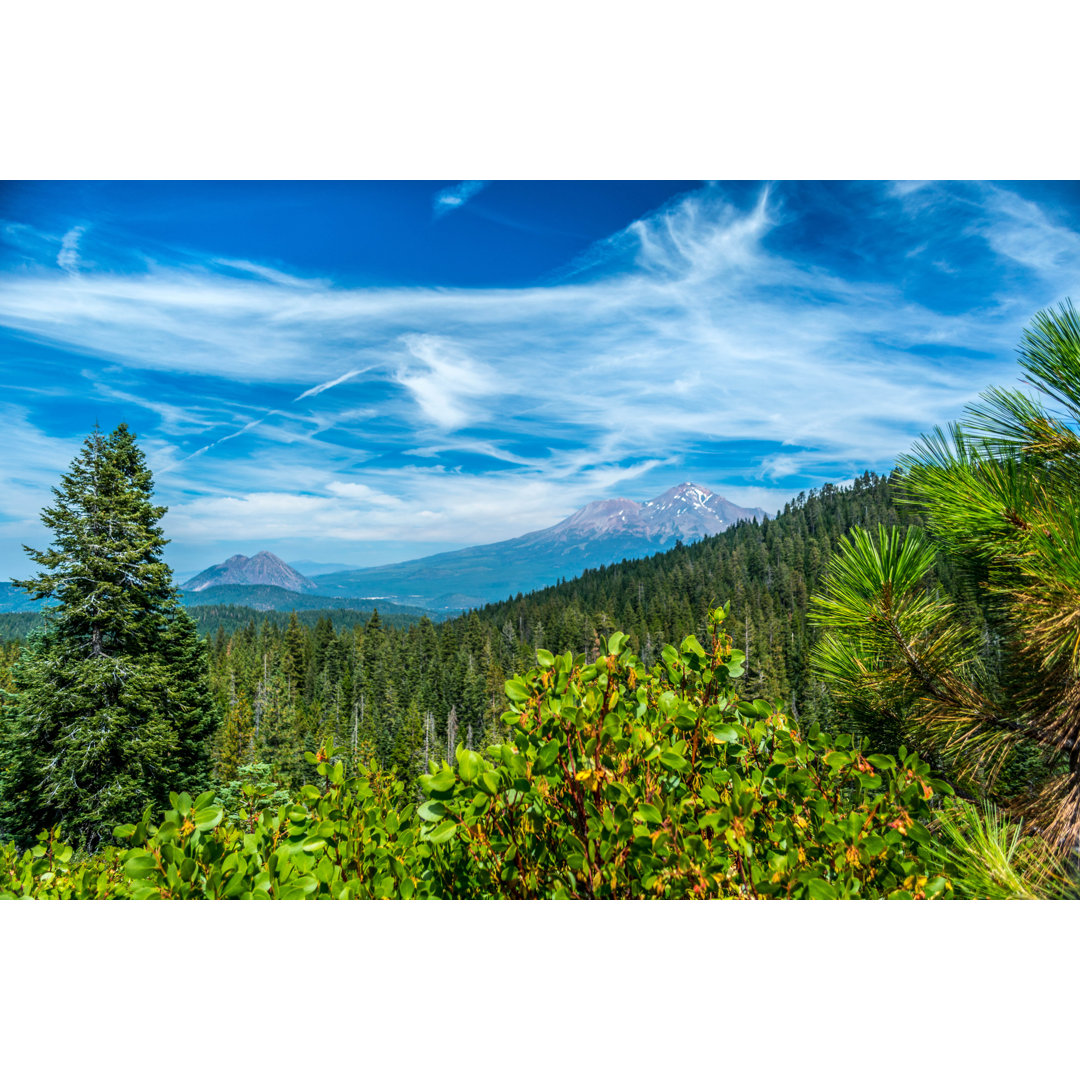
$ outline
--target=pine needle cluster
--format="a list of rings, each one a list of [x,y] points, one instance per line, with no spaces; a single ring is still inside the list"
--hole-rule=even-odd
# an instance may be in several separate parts
[[[825,630],[813,658],[818,673],[846,705],[894,725],[901,735],[935,757],[963,785],[1025,816],[1031,829],[1055,845],[1076,849],[1080,840],[1080,316],[1070,302],[1039,314],[1024,335],[1019,360],[1030,390],[990,388],[957,424],[923,437],[901,461],[897,482],[904,500],[921,512],[928,531],[879,528],[876,539],[856,528],[831,561],[826,590],[814,599],[812,615]],[[984,609],[985,625],[978,633],[954,602],[927,584],[932,565],[944,558],[975,586]]]

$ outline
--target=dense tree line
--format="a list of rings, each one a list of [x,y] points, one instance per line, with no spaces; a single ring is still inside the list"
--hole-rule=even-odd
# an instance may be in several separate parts
[[[374,761],[412,779],[423,770],[425,754],[443,756],[459,741],[468,748],[483,746],[501,732],[499,718],[505,707],[502,685],[518,664],[518,655],[500,635],[491,635],[476,614],[438,626],[425,616],[406,629],[385,624],[377,611],[365,622],[338,631],[325,615],[309,628],[293,616],[284,629],[265,619],[259,627],[253,622],[229,636],[220,627],[210,644],[211,687],[223,719],[215,753],[219,778],[229,781],[243,765],[258,761],[270,764],[283,784],[295,785],[312,779],[302,756],[330,738],[354,757]]]
[[[205,604],[185,605],[187,612],[194,622],[200,636],[213,635],[220,627],[229,635],[244,628],[254,619],[259,623],[267,621],[284,629],[294,614],[290,611],[260,610],[256,605],[226,604]],[[346,626],[351,627],[370,618],[373,609],[322,608],[296,611],[295,616],[302,625],[311,627],[326,617],[338,627]],[[34,611],[0,613],[0,642],[13,643],[25,639],[30,633],[44,624],[43,613]],[[387,625],[406,627],[416,622],[422,612],[404,613],[399,610],[388,611],[384,608],[380,610],[380,619]]]

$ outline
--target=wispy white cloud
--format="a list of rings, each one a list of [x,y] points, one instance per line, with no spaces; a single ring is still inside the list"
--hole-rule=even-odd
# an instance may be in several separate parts
[[[905,198],[920,191],[930,185],[933,181],[921,180],[905,180],[901,181],[893,181],[889,186],[890,193],[899,198]]]
[[[244,259],[217,258],[212,260],[213,265],[229,268],[254,277],[268,281],[272,283],[292,288],[310,289],[328,285],[327,281],[320,279],[311,279],[298,277],[273,268]]]
[[[85,226],[74,226],[63,236],[56,261],[59,267],[69,273],[77,273],[79,266],[79,241],[85,230]]]
[[[438,191],[433,199],[433,213],[436,218],[443,216],[452,211],[460,208],[482,191],[487,185],[486,181],[469,180]]]
[[[994,188],[987,193],[986,206],[989,213],[981,231],[993,250],[1048,277],[1057,278],[1064,274],[1072,279],[1073,285],[1080,285],[1080,235],[1063,225],[1053,221],[1043,208],[1010,191]]]
[[[218,447],[223,445],[248,433],[263,424],[272,417],[279,414],[277,410],[271,410],[264,415],[251,420],[244,424],[238,429],[214,440],[181,457],[175,459],[159,469],[160,474],[170,472]]]
[[[473,360],[451,342],[433,334],[406,334],[402,340],[410,355],[419,363],[400,369],[396,377],[398,382],[410,392],[425,417],[439,429],[450,430],[465,427],[479,419],[475,408],[480,399],[506,392],[510,387],[500,383],[497,373],[492,369]]]
[[[129,403],[156,414],[160,417],[160,430],[162,434],[180,436],[207,431],[220,422],[220,416],[215,416],[213,410],[178,405],[165,401],[150,399],[142,395],[132,393],[103,381],[93,381],[92,388],[102,398]]]
[[[364,476],[370,483],[331,481],[320,490],[298,494],[293,490],[256,490],[237,495],[212,495],[193,499],[170,510],[166,524],[170,535],[182,541],[210,537],[239,541],[257,536],[268,540],[313,537],[352,542],[400,541],[403,537],[454,538],[449,545],[491,542],[545,527],[568,515],[591,497],[596,482],[604,486],[640,478],[654,466],[650,462],[629,468],[608,468],[595,478],[578,477],[566,483],[534,474],[527,476],[506,473],[468,474],[434,466],[368,470]]]

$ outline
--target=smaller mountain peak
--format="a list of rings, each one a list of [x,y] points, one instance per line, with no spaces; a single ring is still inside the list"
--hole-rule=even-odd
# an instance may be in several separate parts
[[[188,591],[201,591],[211,586],[222,585],[272,585],[296,592],[317,592],[317,586],[271,552],[264,550],[250,558],[239,554],[230,557],[224,562],[208,568],[185,583],[184,588]]]

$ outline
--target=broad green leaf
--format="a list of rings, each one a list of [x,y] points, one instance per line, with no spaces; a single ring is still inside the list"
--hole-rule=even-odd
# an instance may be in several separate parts
[[[537,764],[545,771],[551,767],[559,756],[561,750],[561,746],[556,740],[551,740],[542,746],[537,755]]]
[[[693,634],[685,638],[680,646],[680,652],[685,653],[690,653],[699,657],[705,657],[705,650],[698,640]]]
[[[434,800],[429,800],[421,805],[418,809],[418,814],[423,820],[432,822],[441,820],[445,815],[446,811],[444,803]]]
[[[224,815],[223,808],[219,805],[209,805],[197,810],[194,815],[194,821],[196,828],[202,831],[206,831],[214,828],[221,823]]]
[[[834,887],[823,879],[817,878],[813,878],[807,883],[809,895],[811,899],[826,900],[833,900],[838,898]]]
[[[505,682],[504,689],[507,697],[512,701],[520,704],[528,701],[530,696],[529,689],[521,678],[515,678]]]
[[[144,879],[157,871],[157,865],[155,859],[150,854],[137,854],[127,859],[122,867],[126,876],[133,879]]]
[[[427,839],[430,843],[441,844],[450,840],[454,835],[458,825],[450,820],[437,826],[428,834]]]
[[[659,756],[661,763],[669,768],[679,772],[684,772],[689,767],[689,763],[684,757],[672,750],[662,750]]]
[[[478,753],[465,749],[457,749],[458,770],[461,780],[468,784],[474,782],[483,769],[484,761]]]
[[[477,779],[476,784],[481,790],[489,795],[493,796],[497,794],[499,789],[499,774],[495,772],[487,771],[481,774]]]
[[[446,769],[442,769],[427,780],[427,787],[430,792],[441,793],[447,792],[453,788],[456,782],[457,778],[452,770]]]

